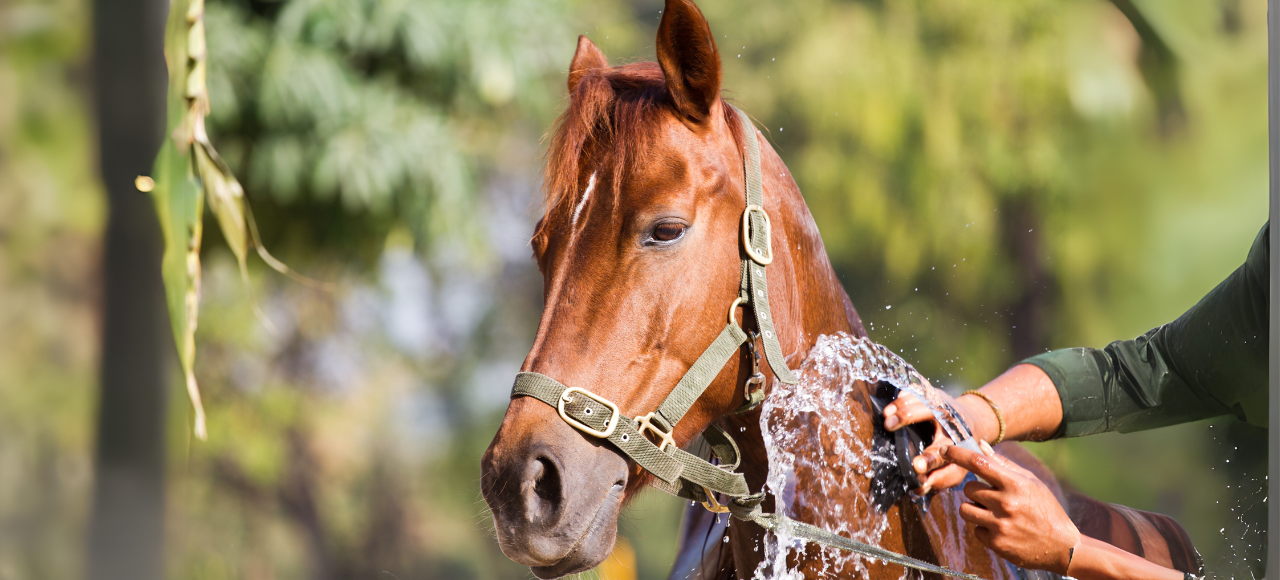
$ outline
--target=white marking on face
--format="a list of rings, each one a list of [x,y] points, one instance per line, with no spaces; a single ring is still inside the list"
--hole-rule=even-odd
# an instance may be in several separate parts
[[[590,175],[587,187],[582,198],[576,207],[572,217],[571,228],[576,230],[576,228],[580,215],[590,196],[595,186],[595,174],[594,172]]]

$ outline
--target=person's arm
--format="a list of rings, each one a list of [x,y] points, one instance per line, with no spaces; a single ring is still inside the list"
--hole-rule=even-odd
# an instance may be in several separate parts
[[[1103,349],[1063,349],[1029,358],[980,389],[994,404],[974,395],[956,398],[953,404],[981,439],[994,443],[999,437],[996,407],[1006,424],[1004,440],[1034,440],[1085,435],[1105,431],[1129,432],[1228,414],[1265,426],[1267,418],[1267,294],[1269,279],[1269,223],[1259,232],[1244,264],[1178,319],[1132,340],[1115,342]],[[916,460],[917,471],[931,474],[924,479],[927,490],[957,485],[965,472],[946,466],[936,451],[949,441],[941,438]],[[888,430],[933,418],[928,408],[909,395],[884,410]]]
[[[1076,549],[1070,565],[1065,575],[1080,580],[1146,579],[1184,580],[1186,576],[1183,572],[1163,567],[1136,555],[1096,539],[1081,535],[1081,543]]]
[[[962,396],[954,401],[967,419],[972,418],[971,427],[981,439],[994,444],[999,436],[999,423],[994,407],[1000,408],[1000,417],[1005,423],[1004,440],[1035,441],[1047,440],[1057,432],[1063,419],[1063,405],[1054,381],[1039,367],[1031,364],[1017,364],[979,390],[994,403],[995,407],[984,398],[973,396]]]
[[[991,451],[984,442],[985,455],[954,446],[947,446],[941,451],[945,459],[974,473],[989,483],[972,481],[965,486],[964,493],[971,502],[960,507],[960,517],[973,526],[973,535],[983,544],[1007,560],[1021,567],[1049,571],[1083,580],[1184,580],[1184,573],[1158,565],[1138,556],[1082,535],[1059,504],[1053,493],[1034,475]]]
[[[1257,235],[1244,264],[1177,319],[1132,340],[1114,342],[1102,349],[1072,348],[1045,353],[1022,361],[1041,368],[1056,386],[1062,405],[1063,420],[1054,436],[1071,437],[1109,431],[1132,432],[1230,414],[1256,425],[1267,427],[1267,369],[1269,261],[1269,222]]]

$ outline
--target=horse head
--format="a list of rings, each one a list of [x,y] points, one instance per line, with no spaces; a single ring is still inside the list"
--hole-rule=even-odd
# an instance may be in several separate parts
[[[747,325],[746,312],[735,313],[743,254],[742,233],[745,139],[760,139],[765,211],[772,216],[772,264],[768,269],[773,318],[782,351],[794,365],[820,334],[842,330],[864,335],[853,309],[831,270],[814,223],[786,167],[755,129],[740,122],[737,112],[721,98],[721,65],[711,30],[698,8],[687,0],[667,0],[655,41],[658,61],[610,67],[600,49],[581,36],[567,78],[571,99],[551,139],[544,181],[546,210],[531,243],[544,280],[544,307],[535,340],[521,370],[539,373],[617,405],[618,412],[634,418],[654,410],[733,316]],[[570,425],[555,408],[529,397],[514,397],[482,462],[482,492],[492,511],[500,547],[509,558],[531,567],[538,577],[553,578],[592,568],[612,552],[620,507],[651,477],[610,443]],[[742,405],[750,364],[748,348],[739,349],[671,433],[677,446],[686,444],[712,422]]]

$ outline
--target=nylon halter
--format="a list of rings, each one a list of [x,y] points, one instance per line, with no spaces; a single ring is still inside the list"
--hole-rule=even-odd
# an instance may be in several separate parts
[[[516,377],[510,398],[530,396],[554,408],[565,422],[589,436],[607,440],[657,479],[650,484],[676,496],[701,502],[706,509],[716,513],[731,513],[738,519],[752,521],[773,532],[783,527],[796,537],[929,572],[974,580],[980,579],[832,533],[779,514],[765,514],[759,509],[765,493],[751,493],[742,474],[734,471],[740,463],[740,453],[734,440],[713,422],[702,434],[720,465],[713,464],[676,446],[673,436],[674,428],[745,342],[751,347],[753,364],[757,364],[754,341],[734,319],[738,305],[753,313],[767,360],[775,376],[784,383],[795,384],[797,380],[786,364],[770,314],[765,268],[773,261],[770,219],[764,208],[759,142],[753,125],[745,112],[735,108],[747,147],[744,162],[746,205],[741,218],[742,259],[738,295],[729,307],[727,324],[655,410],[633,419],[623,415],[615,403],[582,387],[569,387],[539,372],[519,372]],[[738,410],[752,409],[763,400],[763,389],[750,390],[751,385],[763,382],[758,370],[746,387],[748,403]],[[714,494],[729,495],[730,501],[721,505]]]

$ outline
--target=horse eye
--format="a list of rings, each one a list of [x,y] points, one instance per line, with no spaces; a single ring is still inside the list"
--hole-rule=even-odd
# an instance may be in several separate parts
[[[653,232],[653,239],[662,242],[670,242],[678,239],[684,234],[686,227],[684,224],[674,223],[665,223],[657,225]]]

